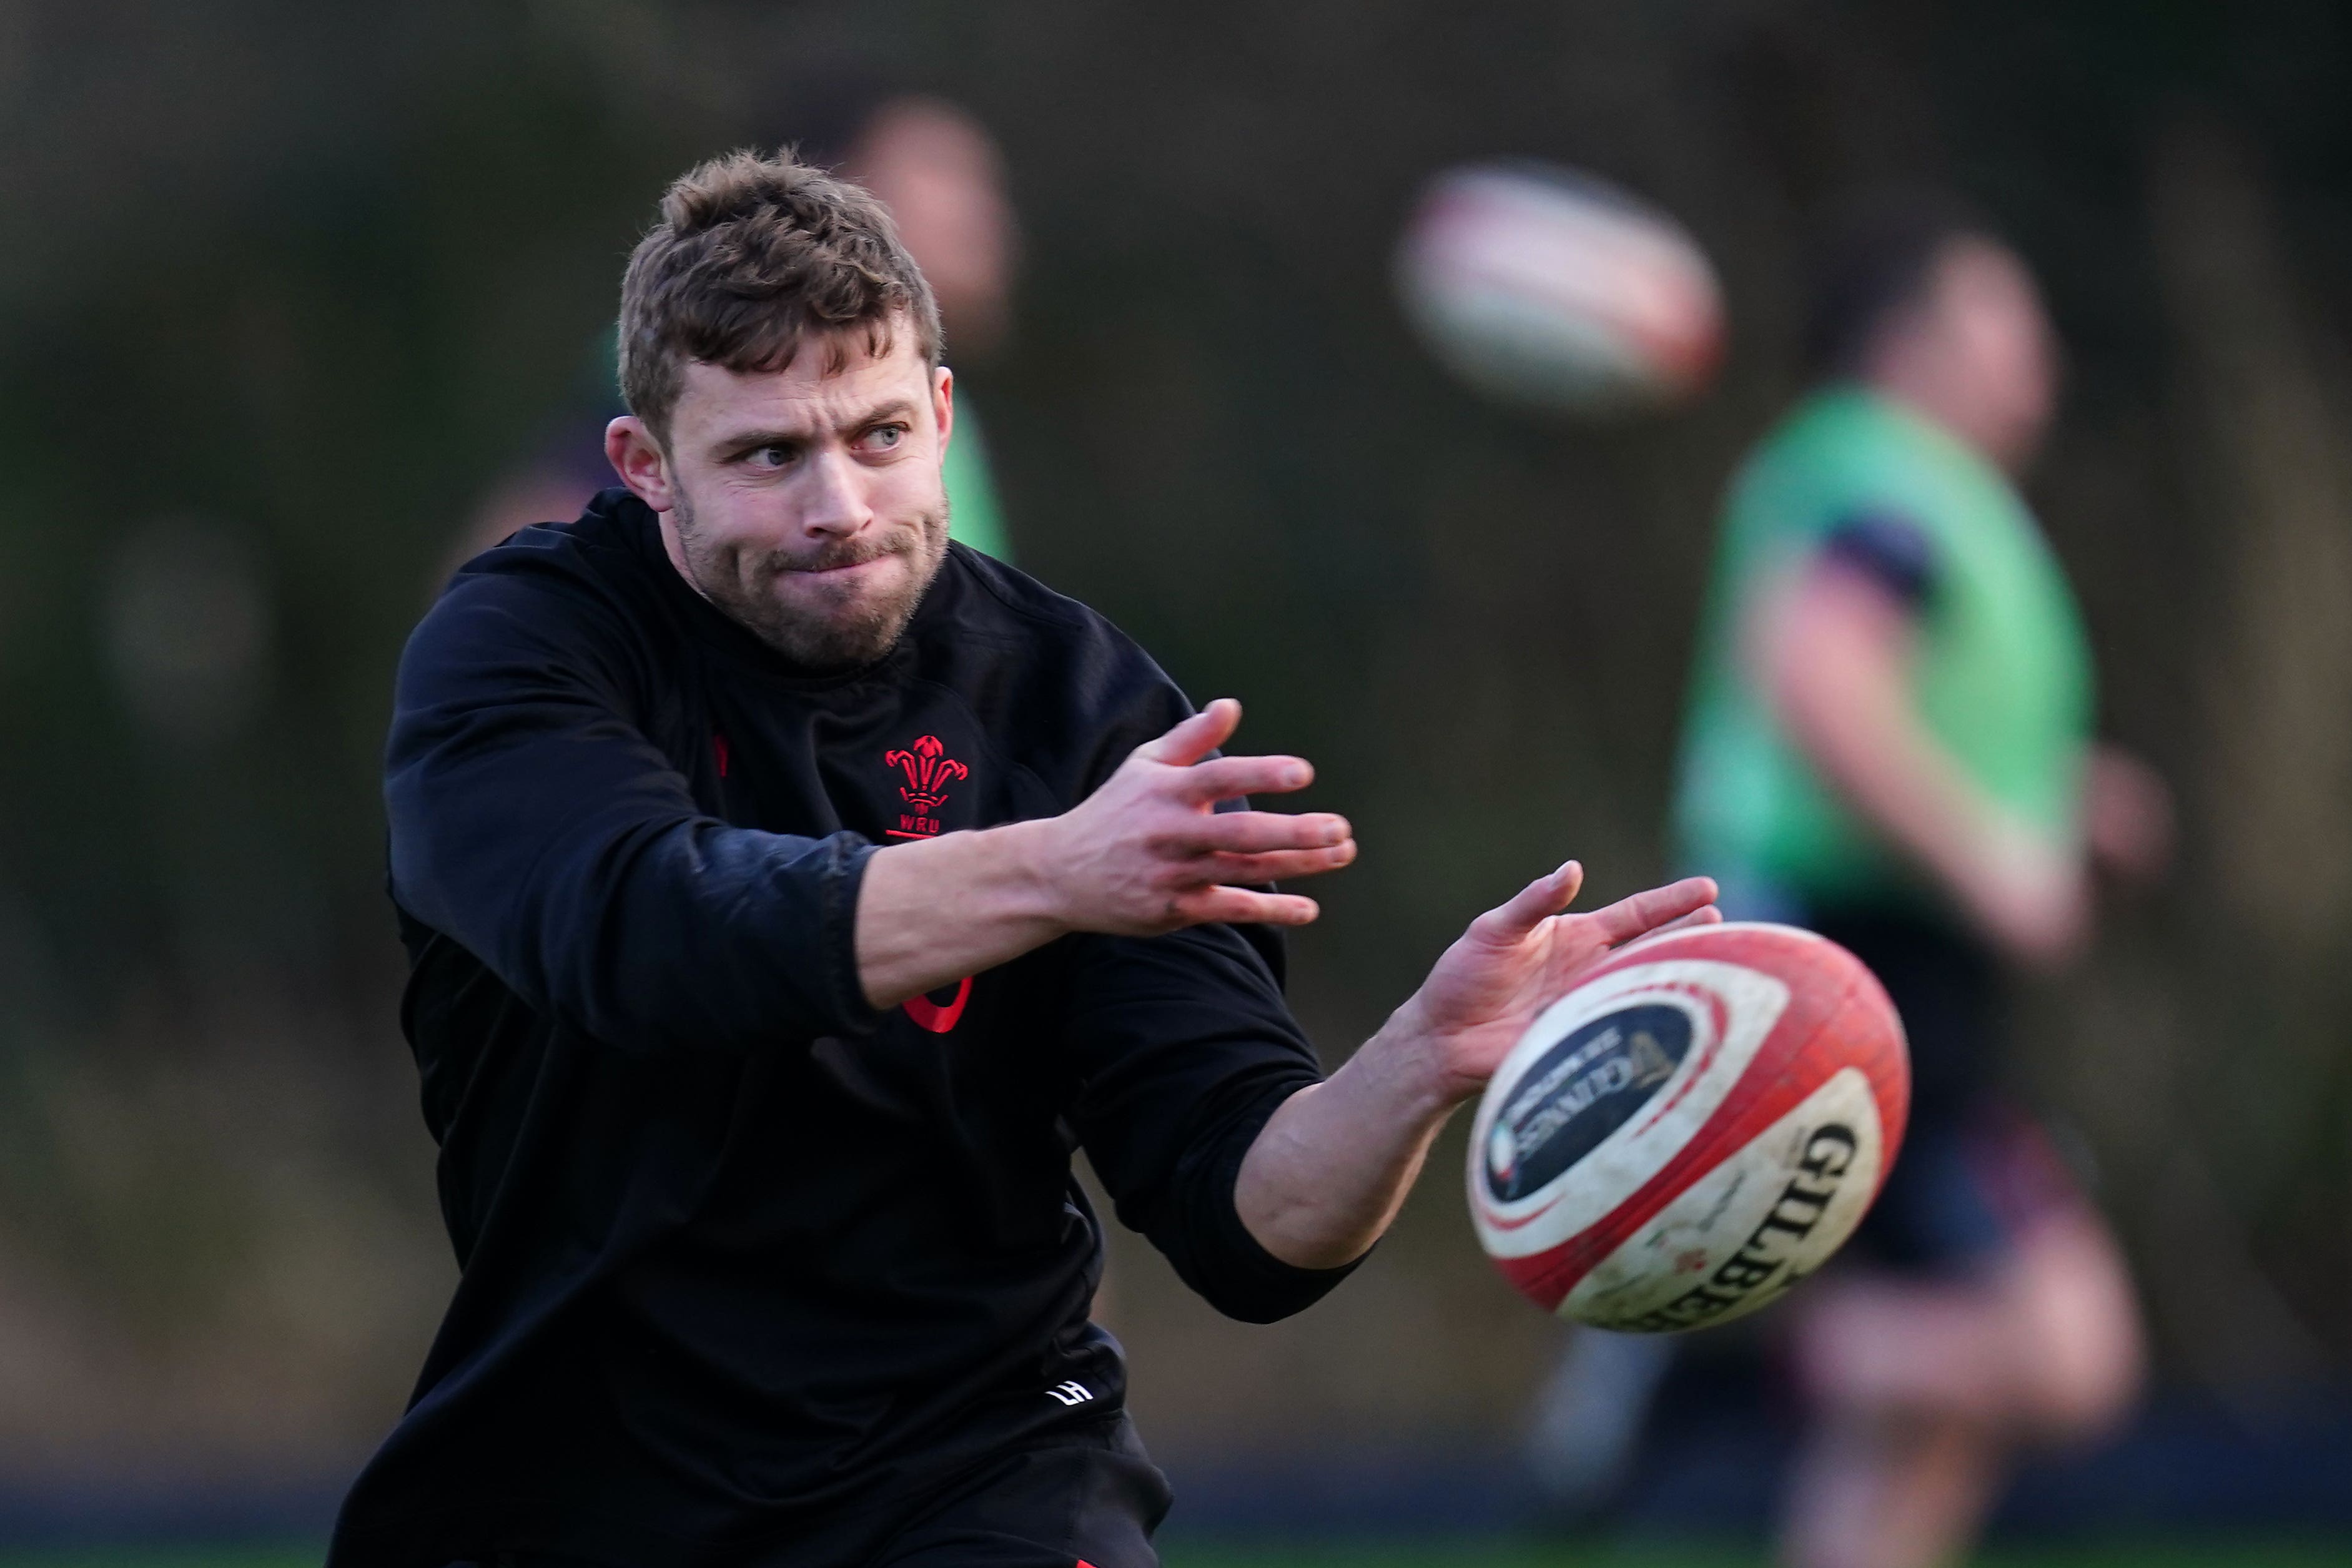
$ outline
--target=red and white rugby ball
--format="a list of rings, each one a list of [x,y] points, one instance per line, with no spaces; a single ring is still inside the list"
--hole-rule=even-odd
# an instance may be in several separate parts
[[[1482,1246],[1517,1289],[1560,1317],[1618,1332],[1673,1332],[1720,1323],[1763,1307],[1821,1266],[1850,1235],[1876,1195],[1900,1144],[1909,1100],[1909,1066],[1901,1024],[1883,988],[1862,963],[1833,942],[1787,925],[1733,923],[1672,932],[1627,946],[1539,1015],[1489,1082],[1472,1130],[1468,1177],[1471,1212]]]
[[[1723,356],[1724,309],[1716,271],[1690,233],[1670,214],[1589,173],[1530,161],[1463,166],[1444,172],[1429,183],[1402,239],[1395,279],[1405,313],[1432,353],[1470,385],[1501,401],[1573,416],[1603,418],[1679,404],[1705,389]]]

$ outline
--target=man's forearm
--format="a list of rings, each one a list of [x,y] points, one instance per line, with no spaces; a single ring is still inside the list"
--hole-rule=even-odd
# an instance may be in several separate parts
[[[1793,707],[1791,729],[1829,781],[1900,849],[1964,896],[1970,873],[1996,841],[2000,822],[1999,812],[1909,708],[1906,694],[1874,672],[1850,665],[1832,672],[1806,706]]]
[[[855,920],[859,979],[869,1002],[882,1009],[1013,959],[1071,931],[1151,936],[1204,922],[1304,925],[1318,913],[1309,898],[1259,890],[1258,884],[1333,870],[1353,861],[1354,842],[1345,820],[1328,813],[1291,814],[1217,808],[1249,793],[1296,790],[1312,780],[1312,768],[1296,757],[1213,757],[1240,720],[1239,704],[1223,698],[1141,747],[1088,798],[1059,816],[891,845],[875,852],[866,862]]]
[[[1297,1267],[1333,1269],[1359,1259],[1388,1227],[1417,1176],[1437,1132],[1453,1108],[1477,1094],[1537,1017],[1611,953],[1654,932],[1717,920],[1715,883],[1700,877],[1642,893],[1586,915],[1566,913],[1582,882],[1581,866],[1569,862],[1472,922],[1383,1028],[1325,1083],[1298,1092],[1276,1110],[1243,1158],[1234,1197],[1241,1221],[1268,1253]]]
[[[858,898],[856,935],[859,977],[868,1001],[880,1009],[1011,960],[1064,934],[1039,862],[1041,821],[1029,821],[887,846],[874,852],[867,863]]]
[[[1915,634],[1907,611],[1874,584],[1840,568],[1815,572],[1786,606],[1765,661],[1776,706],[1792,737],[1829,783],[1893,844],[1924,868],[1990,936],[2023,957],[2063,949],[2079,925],[2080,855],[2078,847],[2010,813],[1968,774],[1919,715],[1907,675]]]
[[[1422,1168],[1431,1143],[1459,1099],[1446,1089],[1424,1032],[1413,1022],[1410,1002],[1327,1082],[1297,1092],[1279,1107],[1244,1157],[1235,1188],[1236,1211],[1252,1235],[1270,1254],[1298,1268],[1338,1268],[1363,1255],[1389,1226]]]

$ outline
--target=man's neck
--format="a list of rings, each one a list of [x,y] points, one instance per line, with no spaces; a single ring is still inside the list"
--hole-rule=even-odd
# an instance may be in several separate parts
[[[674,509],[664,509],[655,513],[659,536],[667,559],[682,580],[699,596],[709,601],[709,596],[688,565],[676,525],[676,513]]]
[[[1964,401],[1948,397],[1943,385],[1934,377],[1908,377],[1891,368],[1864,377],[1864,384],[1875,393],[1958,443],[1996,468],[2013,476],[2022,465],[2025,454],[2003,450],[2003,444],[1984,427],[1986,422],[1973,417],[1976,411]]]

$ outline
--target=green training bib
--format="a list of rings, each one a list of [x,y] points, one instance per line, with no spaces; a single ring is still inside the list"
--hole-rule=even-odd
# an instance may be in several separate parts
[[[1812,903],[1921,902],[1927,885],[1822,780],[1786,736],[1742,652],[1742,631],[1764,596],[1806,565],[1832,529],[1864,517],[1895,517],[1921,530],[1932,557],[1932,587],[1922,608],[1913,690],[1926,725],[1980,787],[2022,819],[2060,835],[2074,834],[2081,765],[2092,722],[2093,673],[2086,635],[2067,580],[2019,494],[1995,466],[1952,436],[1875,392],[1843,384],[1811,395],[1758,447],[1733,483],[1703,617],[1679,763],[1673,821],[1681,856],[1691,869],[1723,878],[1728,890],[1759,885]]]

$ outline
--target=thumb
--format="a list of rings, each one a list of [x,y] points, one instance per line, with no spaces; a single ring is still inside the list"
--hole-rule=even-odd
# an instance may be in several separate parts
[[[1580,862],[1571,861],[1528,885],[1503,905],[1480,917],[1478,924],[1486,927],[1490,935],[1514,940],[1528,934],[1546,919],[1565,910],[1580,888],[1583,873]]]
[[[1236,730],[1241,717],[1241,705],[1233,698],[1217,698],[1205,708],[1178,724],[1163,735],[1138,747],[1133,756],[1151,761],[1177,767],[1191,767],[1224,744]]]

